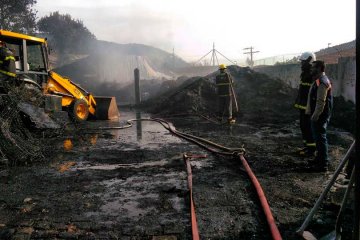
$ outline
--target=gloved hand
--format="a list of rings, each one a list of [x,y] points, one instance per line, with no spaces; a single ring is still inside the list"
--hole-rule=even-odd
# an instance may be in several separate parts
[[[311,121],[316,122],[317,122],[319,118],[319,114],[318,114],[315,112],[311,117]]]

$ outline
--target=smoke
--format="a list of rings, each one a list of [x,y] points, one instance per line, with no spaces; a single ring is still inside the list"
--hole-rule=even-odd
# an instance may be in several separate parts
[[[355,36],[355,0],[345,1],[312,0],[294,1],[277,0],[271,1],[256,0],[250,1],[226,0],[220,2],[216,1],[195,0],[150,0],[105,0],[101,1],[93,0],[60,0],[54,1],[38,0],[38,9],[39,15],[55,11],[69,14],[75,18],[81,19],[91,32],[95,34],[97,39],[120,43],[140,43],[156,47],[169,52],[174,48],[177,54],[187,60],[196,60],[210,50],[214,41],[218,50],[228,57],[235,59],[245,58],[242,49],[251,46],[259,50],[258,58],[290,53],[321,49],[329,42],[336,43],[341,43],[353,40]],[[334,18],[329,18],[323,26],[321,38],[313,38],[308,36],[317,36],[320,31],[316,28],[310,28],[305,26],[313,26],[313,18],[301,16],[309,11],[309,5],[314,9],[322,9],[329,16],[338,16]]]

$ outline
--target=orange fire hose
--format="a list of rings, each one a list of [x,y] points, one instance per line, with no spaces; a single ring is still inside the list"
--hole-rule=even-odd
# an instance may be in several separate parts
[[[239,154],[239,158],[241,161],[249,177],[255,188],[257,193],[265,215],[271,232],[272,238],[275,240],[281,240],[282,238],[280,233],[275,223],[275,221],[272,215],[271,210],[261,186],[256,177],[252,171],[246,160],[242,154]]]
[[[255,188],[268,223],[273,240],[282,240],[281,235],[277,227],[270,208],[264,193],[260,184],[247,162],[243,155],[244,151],[238,152],[234,151],[234,149],[230,149],[209,141],[193,136],[189,134],[185,134],[176,130],[174,126],[170,126],[168,122],[161,119],[154,120],[157,121],[163,125],[167,129],[174,134],[178,136],[186,139],[206,149],[215,154],[239,156],[240,159],[251,181]],[[191,182],[191,188],[190,192],[191,196],[192,219],[195,218],[196,230],[193,229],[193,239],[198,239],[194,237],[194,232],[198,234],[195,211],[192,200],[192,180]],[[211,147],[219,148],[226,151],[225,152],[221,152],[208,147],[206,144],[213,146]],[[191,172],[191,166],[190,168],[190,174]],[[202,141],[203,143],[198,142]]]
[[[165,128],[175,135],[179,137],[183,138],[200,146],[215,154],[223,155],[228,156],[238,156],[256,190],[258,196],[266,218],[268,225],[270,229],[273,240],[282,240],[281,235],[276,225],[275,220],[272,215],[271,210],[261,186],[259,182],[254,174],[251,169],[243,155],[246,151],[242,148],[234,149],[228,148],[202,138],[198,137],[188,134],[177,131],[176,128],[166,121],[158,118],[153,119],[134,119],[128,120],[129,126],[125,127],[131,127],[131,121],[155,121],[161,124]],[[193,200],[192,191],[192,177],[191,166],[188,158],[198,158],[203,156],[188,155],[184,154],[184,161],[186,162],[188,177],[188,186],[190,190],[191,210],[192,235],[194,240],[199,240],[199,234],[196,217],[195,208]],[[210,148],[209,145],[213,147],[214,148]],[[122,128],[115,128],[117,129],[123,129]],[[216,150],[220,149],[224,151]]]
[[[196,155],[196,156],[184,154],[183,157],[184,160],[186,165],[187,171],[187,176],[188,186],[190,193],[190,201],[191,217],[192,235],[192,239],[194,240],[198,240],[200,239],[199,234],[196,216],[195,207],[193,199],[192,182],[192,172],[190,163],[189,159],[192,158],[204,158],[207,156],[205,155]]]

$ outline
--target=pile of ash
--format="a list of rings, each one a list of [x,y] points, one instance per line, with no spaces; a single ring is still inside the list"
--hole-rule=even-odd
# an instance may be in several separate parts
[[[1,162],[5,163],[8,165],[13,165],[24,164],[36,160],[43,158],[39,142],[33,136],[29,130],[28,126],[24,122],[24,116],[21,111],[19,107],[20,100],[19,95],[10,93],[11,94],[1,95],[0,98],[0,157],[2,160]]]
[[[42,160],[44,159],[43,150],[43,145],[41,137],[44,130],[48,129],[52,132],[60,129],[60,125],[51,119],[44,111],[43,105],[44,103],[44,96],[41,91],[32,87],[32,85],[17,83],[15,84],[6,84],[4,93],[0,94],[0,165],[9,165],[11,166],[25,164],[30,162]]]
[[[266,75],[255,72],[249,68],[236,66],[229,66],[227,72],[232,75],[234,82],[234,87],[239,105],[239,111],[238,118],[249,121],[260,122],[283,122],[291,119],[295,119],[298,113],[293,106],[297,91],[286,84],[279,79],[273,79]],[[217,98],[215,81],[215,77],[219,72],[215,72],[205,77],[195,77],[191,78],[174,88],[157,97],[144,102],[141,106],[151,113],[163,116],[186,114],[199,114],[210,116],[214,116],[217,111]]]

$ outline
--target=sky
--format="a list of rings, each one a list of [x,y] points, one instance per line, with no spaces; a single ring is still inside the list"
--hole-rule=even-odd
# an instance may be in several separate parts
[[[70,14],[73,18],[82,20],[85,26],[95,35],[97,39],[119,43],[137,43],[149,45],[175,54],[187,61],[196,61],[210,51],[215,43],[215,49],[231,60],[240,61],[248,56],[244,54],[244,48],[253,47],[253,51],[260,51],[254,55],[254,60],[278,55],[297,54],[306,51],[317,51],[324,48],[355,40],[356,32],[356,0],[229,0],[96,0],[37,0],[36,8],[40,17],[48,15],[52,12],[59,11],[60,14]]]

